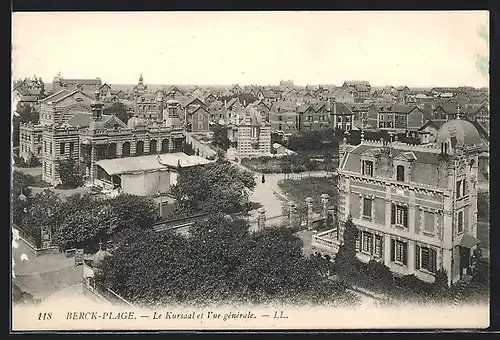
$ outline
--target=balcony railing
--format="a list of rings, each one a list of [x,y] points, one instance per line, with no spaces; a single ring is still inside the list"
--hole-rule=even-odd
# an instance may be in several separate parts
[[[328,230],[312,235],[312,246],[319,249],[327,251],[332,253],[336,253],[340,246],[340,242],[337,237],[337,228],[332,229]]]

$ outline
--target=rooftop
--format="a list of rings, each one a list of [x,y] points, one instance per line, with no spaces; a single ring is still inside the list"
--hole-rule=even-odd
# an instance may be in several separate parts
[[[199,156],[190,156],[184,153],[168,153],[170,154],[152,155],[111,159],[104,159],[95,163],[104,170],[107,174],[111,176],[115,175],[128,174],[136,172],[163,170],[170,168],[175,168],[179,166],[184,167],[189,167],[211,163],[211,161]]]

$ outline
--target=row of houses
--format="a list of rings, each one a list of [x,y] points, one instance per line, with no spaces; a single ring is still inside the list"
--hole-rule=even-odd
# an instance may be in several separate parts
[[[188,87],[174,86],[152,89],[145,85],[142,73],[132,91],[114,90],[111,85],[104,83],[99,79],[64,79],[59,74],[54,80],[53,88],[63,86],[65,90],[79,90],[86,93],[99,91],[101,100],[106,106],[118,102],[124,104],[131,117],[136,116],[150,123],[161,121],[168,101],[174,100],[179,103],[181,119],[187,132],[208,132],[213,124],[228,125],[244,116],[245,109],[251,105],[270,126],[272,132],[290,135],[303,132],[332,128],[344,130],[359,129],[376,129],[417,132],[428,127],[427,123],[431,121],[435,124],[453,119],[459,110],[464,119],[474,122],[487,136],[489,129],[489,103],[487,90],[467,87],[450,88],[412,89],[406,86],[375,88],[367,81],[345,81],[340,87],[319,85],[302,87],[292,86],[290,82],[284,82],[279,86],[243,86],[235,85],[231,88],[223,90],[215,87]],[[18,93],[18,101],[31,100],[31,105],[39,105],[41,98],[24,96]],[[24,93],[25,89],[22,85],[15,90]]]

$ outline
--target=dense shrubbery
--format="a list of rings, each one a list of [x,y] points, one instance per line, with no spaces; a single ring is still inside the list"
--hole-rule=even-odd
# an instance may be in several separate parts
[[[179,178],[177,184],[171,188],[171,195],[176,199],[178,207],[179,213],[188,214],[196,214],[202,212],[214,211],[228,213],[239,213],[247,210],[249,203],[249,194],[255,187],[256,183],[252,174],[248,171],[244,171],[227,161],[221,159],[217,161],[206,165],[179,169]]]
[[[289,155],[281,157],[261,157],[249,159],[243,159],[241,162],[242,165],[254,171],[265,173],[300,173],[310,171],[319,171],[334,170],[332,163],[328,163],[317,161],[295,154],[296,155]]]
[[[396,301],[414,304],[450,304],[458,297],[460,303],[486,302],[489,294],[487,276],[483,275],[488,271],[487,267],[479,270],[480,278],[476,278],[469,286],[463,286],[458,283],[449,288],[447,273],[443,270],[437,270],[434,283],[428,283],[419,279],[414,275],[407,275],[400,277],[394,277],[389,268],[382,263],[375,260],[364,263],[357,259],[355,250],[357,229],[350,219],[345,223],[344,241],[332,263],[323,259],[318,255],[314,255],[316,266],[323,272],[327,271],[347,284],[361,288],[390,297]]]
[[[97,250],[99,241],[108,241],[117,233],[125,229],[152,229],[152,223],[157,220],[158,207],[151,199],[132,195],[123,194],[114,198],[98,198],[89,194],[84,195],[76,194],[70,196],[63,202],[54,191],[47,189],[32,196],[30,191],[24,191],[27,199],[23,201],[14,197],[13,215],[16,226],[29,236],[34,241],[36,246],[41,247],[41,228],[50,228],[53,243],[59,246],[63,250],[77,247],[82,248],[87,252],[93,252]],[[17,183],[22,183],[20,178]]]
[[[24,158],[20,157],[18,154],[18,147],[15,153],[14,151],[13,158],[14,164],[13,164],[15,167],[24,168],[38,167],[41,166],[39,159],[34,156],[31,152],[31,156],[28,161],[25,161]]]
[[[125,235],[103,264],[102,273],[97,279],[125,298],[139,305],[158,306],[177,304],[211,305],[224,304],[232,305],[253,303],[262,304],[278,302],[299,305],[309,304],[352,305],[357,301],[354,295],[348,292],[344,284],[328,279],[317,270],[310,259],[305,258],[302,254],[302,241],[288,228],[270,228],[250,234],[248,222],[238,218],[229,218],[218,215],[192,225],[189,238],[170,232],[163,233],[145,232]]]
[[[82,169],[78,161],[71,157],[66,159],[60,160],[58,162],[58,166],[57,170],[60,177],[61,183],[61,188],[67,189],[71,189],[76,188],[82,186],[84,182]]]

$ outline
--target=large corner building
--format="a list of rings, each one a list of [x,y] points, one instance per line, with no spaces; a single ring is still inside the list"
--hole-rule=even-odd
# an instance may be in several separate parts
[[[470,122],[458,118],[442,125],[437,134],[436,143],[428,146],[409,145],[394,141],[363,141],[357,146],[348,145],[345,140],[341,148],[338,176],[339,203],[337,216],[338,228],[316,234],[313,238],[313,246],[323,251],[335,253],[342,242],[343,226],[350,216],[357,229],[357,242],[358,258],[366,263],[372,259],[385,263],[395,275],[414,274],[423,281],[432,282],[438,269],[447,270],[449,285],[470,274],[476,265],[476,252],[480,242],[477,238],[477,208],[478,156],[485,147],[476,129]]]

